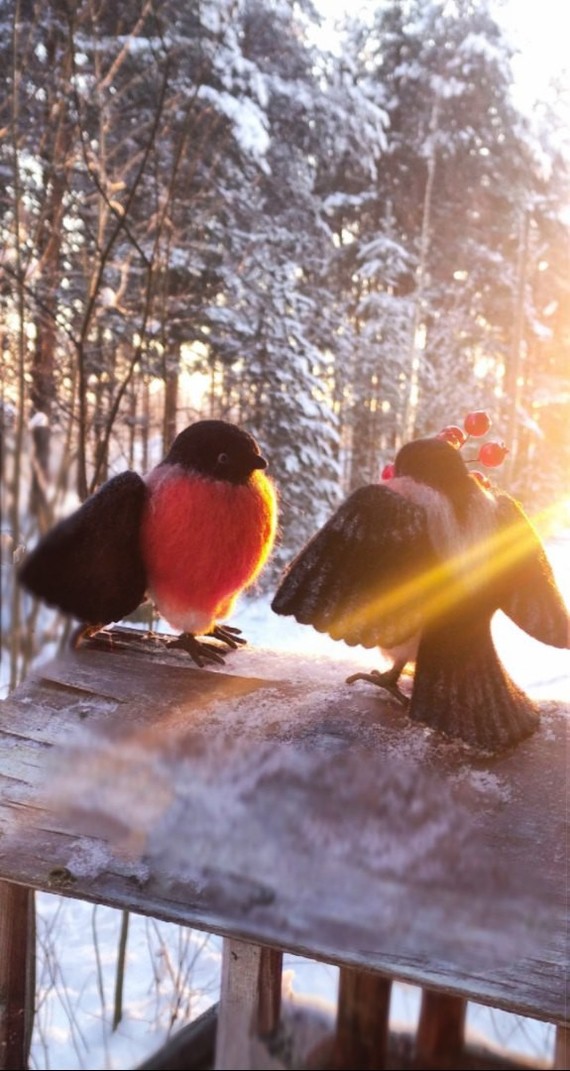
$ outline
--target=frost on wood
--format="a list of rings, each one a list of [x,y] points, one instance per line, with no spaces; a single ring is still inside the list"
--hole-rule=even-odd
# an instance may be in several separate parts
[[[560,1012],[554,976],[566,969],[559,920],[565,888],[559,873],[564,814],[561,764],[568,725],[555,710],[545,716],[541,730],[512,754],[485,760],[408,720],[400,708],[343,683],[357,663],[247,648],[229,657],[223,670],[191,669],[184,655],[142,637],[104,651],[91,644],[42,668],[0,710],[6,753],[0,812],[4,874],[9,879],[245,939],[382,971],[421,984],[460,984],[471,998],[504,1007],[530,1014],[533,1008],[555,1021]],[[521,963],[539,961],[545,947],[552,950],[551,974],[521,969]]]

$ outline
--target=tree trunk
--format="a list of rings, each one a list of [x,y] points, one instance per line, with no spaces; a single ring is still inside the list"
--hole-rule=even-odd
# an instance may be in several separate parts
[[[61,84],[68,84],[71,76],[72,66],[68,43],[62,29],[55,20],[50,26],[46,45],[56,76],[53,93],[47,96],[45,127],[47,138],[40,151],[43,168],[44,195],[42,216],[39,222],[36,238],[39,263],[41,306],[36,319],[36,341],[32,359],[30,397],[33,409],[32,434],[33,455],[30,509],[38,517],[40,529],[45,530],[50,521],[47,493],[50,457],[52,412],[55,395],[55,383],[56,319],[58,307],[58,292],[62,275],[61,260],[65,193],[68,187],[68,176],[72,135],[67,96],[59,91]],[[53,137],[49,137],[49,130],[54,130]]]
[[[518,459],[518,417],[517,413],[521,392],[521,376],[523,356],[522,348],[524,339],[525,313],[525,295],[530,221],[528,212],[525,210],[520,221],[516,271],[516,283],[513,301],[513,325],[505,378],[505,387],[503,403],[503,417],[505,429],[505,439],[509,447],[510,453],[504,473],[512,479]]]
[[[168,450],[177,434],[178,386],[179,363],[170,356],[166,363],[165,376],[165,387],[163,417],[163,444],[165,454]]]
[[[428,274],[427,270],[430,247],[431,214],[437,157],[437,146],[436,137],[438,129],[440,112],[440,101],[437,96],[433,103],[429,127],[426,166],[427,171],[423,205],[419,260],[416,273],[416,283],[411,330],[410,363],[402,426],[403,442],[407,441],[414,436],[416,417],[419,401],[419,385],[424,343],[422,329],[422,324],[424,313],[424,297]]]

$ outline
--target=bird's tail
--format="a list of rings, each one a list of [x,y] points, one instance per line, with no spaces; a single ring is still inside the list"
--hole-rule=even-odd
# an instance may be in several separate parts
[[[537,709],[526,694],[512,681],[498,658],[491,635],[489,622],[484,622],[472,633],[426,632],[420,643],[416,664],[413,692],[409,713],[410,717],[452,737],[456,737],[481,750],[492,752],[505,751],[536,731],[539,721]]]

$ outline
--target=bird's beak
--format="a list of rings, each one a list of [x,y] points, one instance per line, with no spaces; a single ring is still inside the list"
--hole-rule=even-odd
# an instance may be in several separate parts
[[[263,470],[263,469],[267,468],[267,460],[260,455],[258,455],[253,458],[252,464],[254,469],[259,469]]]

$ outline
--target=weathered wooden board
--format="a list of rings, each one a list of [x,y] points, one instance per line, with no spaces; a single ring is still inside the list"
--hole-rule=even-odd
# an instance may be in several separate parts
[[[354,667],[247,648],[229,656],[224,670],[197,670],[181,654],[150,643],[123,649],[119,641],[112,651],[86,647],[47,665],[0,706],[0,878],[116,906],[337,963],[375,969],[399,978],[554,1022],[568,1023],[569,948],[567,862],[568,712],[554,704],[545,707],[540,732],[508,756],[484,759],[407,721],[401,711],[366,685],[345,686],[343,677]]]

